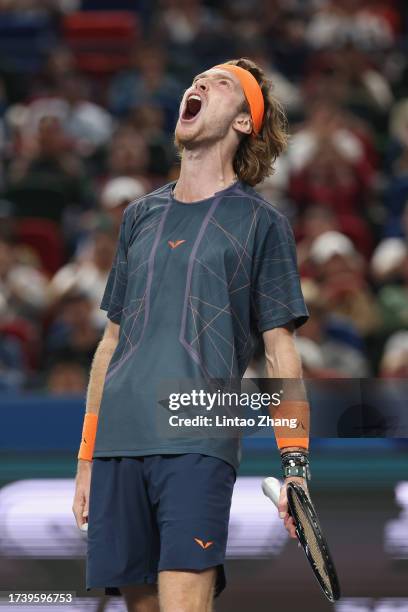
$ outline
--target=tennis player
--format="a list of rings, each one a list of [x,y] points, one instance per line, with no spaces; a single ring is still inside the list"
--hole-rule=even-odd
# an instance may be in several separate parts
[[[285,117],[261,69],[249,60],[240,59],[210,68],[197,76],[183,97],[174,137],[182,158],[179,179],[129,205],[124,213],[116,256],[101,305],[108,315],[106,330],[96,352],[90,376],[73,507],[78,527],[88,522],[86,588],[104,588],[106,593],[123,594],[129,610],[141,612],[210,612],[214,599],[225,586],[224,564],[231,498],[240,459],[239,439],[232,437],[164,437],[157,428],[157,388],[162,379],[242,378],[254,349],[254,333],[263,334],[268,372],[270,377],[301,378],[301,364],[293,342],[294,330],[306,321],[308,315],[299,284],[294,238],[288,220],[252,189],[268,175],[287,142]],[[289,453],[285,474],[305,483],[304,465],[307,461],[308,437],[304,426],[309,414],[307,402],[282,402],[281,413],[299,419],[297,431],[275,433],[282,455]],[[291,535],[295,537],[283,490],[279,510]]]

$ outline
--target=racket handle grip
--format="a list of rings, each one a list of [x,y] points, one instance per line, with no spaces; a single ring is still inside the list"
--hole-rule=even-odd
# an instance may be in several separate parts
[[[262,488],[263,492],[275,505],[277,508],[279,502],[281,486],[282,486],[280,482],[277,478],[272,477],[268,477],[263,480],[262,484]]]

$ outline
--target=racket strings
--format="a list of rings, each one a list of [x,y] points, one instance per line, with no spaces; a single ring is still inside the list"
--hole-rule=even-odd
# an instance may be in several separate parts
[[[313,560],[316,569],[329,592],[333,591],[329,576],[327,572],[326,563],[321,551],[320,544],[311,524],[310,519],[305,512],[296,494],[293,498],[297,517],[302,526],[309,550]]]

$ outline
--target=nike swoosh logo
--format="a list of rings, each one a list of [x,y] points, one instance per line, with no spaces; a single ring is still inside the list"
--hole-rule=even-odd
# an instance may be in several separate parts
[[[174,249],[176,248],[185,242],[187,241],[183,240],[171,241],[169,239],[168,243],[171,248]]]
[[[202,540],[198,538],[194,538],[195,542],[201,547],[205,550],[206,549],[213,545],[214,542],[212,541],[205,542]]]

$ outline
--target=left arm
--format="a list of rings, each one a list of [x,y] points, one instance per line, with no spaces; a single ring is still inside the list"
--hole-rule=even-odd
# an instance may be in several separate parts
[[[265,347],[266,369],[266,376],[271,378],[294,379],[301,381],[302,377],[301,361],[294,342],[294,325],[289,325],[268,330],[263,333],[263,338]],[[309,431],[309,421],[310,415],[309,406],[306,401],[289,401],[281,403],[279,416],[287,418],[297,418],[297,427],[291,430],[285,427],[279,427],[279,435],[275,427],[275,436],[280,442],[279,446],[281,453],[291,450],[306,452],[302,440],[308,439]],[[290,481],[299,482],[307,491],[307,483],[305,479],[298,477],[285,478],[285,484],[282,488],[278,507],[280,518],[284,519],[285,526],[292,538],[296,538],[294,523],[288,512],[286,492],[286,483]],[[276,408],[271,416],[276,417]],[[290,443],[293,438],[293,445]]]

